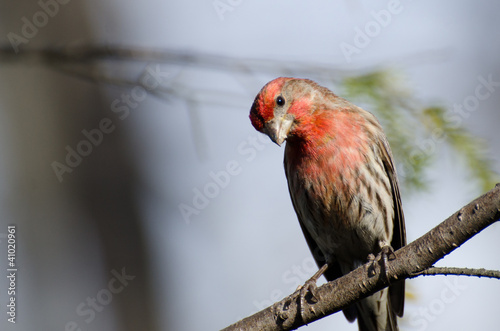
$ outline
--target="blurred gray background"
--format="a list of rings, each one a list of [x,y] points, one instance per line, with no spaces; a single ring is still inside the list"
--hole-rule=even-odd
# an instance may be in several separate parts
[[[332,73],[360,72],[380,68],[395,69],[416,99],[442,105],[450,112],[475,92],[480,76],[500,83],[500,4],[490,1],[335,1],[251,1],[234,0],[177,2],[155,1],[1,0],[0,5],[1,44],[20,53],[0,58],[0,274],[7,274],[7,224],[17,226],[17,324],[7,322],[7,278],[0,276],[0,329],[7,330],[218,330],[288,295],[316,271],[290,202],[282,164],[283,150],[257,134],[248,121],[248,111],[260,87],[278,75],[297,73],[296,63],[308,64],[317,81],[335,90],[313,66],[332,67]],[[405,316],[400,322],[402,330],[498,330],[500,286],[496,280],[436,276],[409,280]],[[442,144],[437,144],[435,164],[427,172],[430,190],[414,194],[402,194],[409,241],[413,241],[482,192],[471,181],[465,166]],[[195,64],[187,58],[140,61],[108,60],[84,67],[85,74],[118,77],[122,85],[91,81],[22,55],[24,51],[49,47],[84,47],[97,44],[148,48],[198,56],[210,63]],[[495,224],[441,261],[438,265],[500,269],[500,225]],[[495,169],[499,171],[500,86],[463,118],[463,125],[487,142]],[[309,325],[304,330],[357,330],[340,313]],[[53,163],[67,164],[67,154],[79,149],[86,155],[69,157],[73,164],[57,177]],[[357,31],[373,28],[366,44],[356,39]],[[376,19],[382,10],[394,12],[381,24]],[[346,56],[344,44],[358,45],[356,52]],[[213,60],[203,54],[216,54],[233,59]],[[135,87],[133,82],[145,83],[151,93]]]

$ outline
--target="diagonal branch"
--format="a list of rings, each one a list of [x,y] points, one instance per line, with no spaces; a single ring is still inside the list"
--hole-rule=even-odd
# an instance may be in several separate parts
[[[298,296],[297,292],[265,309],[226,328],[222,331],[241,330],[292,330],[321,318],[339,311],[356,301],[372,294],[398,280],[414,277],[457,248],[476,234],[500,219],[500,183],[495,188],[470,203],[462,208],[443,222],[415,241],[395,252],[396,259],[387,261],[385,276],[379,273],[370,277],[367,271],[371,264],[366,264],[344,276],[321,286],[316,290],[321,299],[315,304],[306,303],[303,314],[304,320],[297,314],[298,304]]]

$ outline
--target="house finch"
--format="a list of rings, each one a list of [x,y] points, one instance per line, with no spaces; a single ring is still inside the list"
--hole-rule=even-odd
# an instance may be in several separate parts
[[[284,160],[285,172],[293,205],[309,248],[327,280],[331,281],[351,271],[365,263],[370,254],[376,255],[391,249],[398,249],[406,244],[405,226],[397,178],[391,151],[384,132],[374,115],[358,107],[311,80],[291,78],[278,78],[265,85],[256,97],[250,112],[250,119],[255,129],[269,136],[272,141],[280,146],[287,139]],[[344,309],[345,316],[352,323],[357,317],[359,330],[398,330],[396,316],[402,316],[404,308],[404,281],[400,281]]]

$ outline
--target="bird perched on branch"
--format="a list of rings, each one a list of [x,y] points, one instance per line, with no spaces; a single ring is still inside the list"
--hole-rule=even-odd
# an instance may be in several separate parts
[[[312,290],[322,273],[330,281],[347,273],[367,262],[367,256],[386,256],[406,244],[405,226],[396,172],[389,144],[381,126],[373,114],[358,107],[311,80],[280,77],[266,84],[255,98],[250,113],[250,119],[255,129],[269,136],[271,140],[280,146],[286,140],[284,167],[292,202],[307,243],[320,269],[305,285]],[[343,310],[350,323],[357,319],[360,331],[398,330],[396,316],[402,316],[404,308],[404,281],[399,281]]]

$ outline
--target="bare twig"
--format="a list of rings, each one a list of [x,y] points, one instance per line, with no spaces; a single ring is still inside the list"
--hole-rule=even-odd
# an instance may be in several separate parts
[[[170,49],[146,48],[129,46],[107,45],[80,45],[35,49],[24,48],[16,51],[8,44],[0,45],[0,63],[40,63],[64,73],[91,81],[122,86],[137,86],[136,82],[105,74],[97,70],[88,70],[91,66],[101,63],[158,63],[204,69],[212,69],[249,76],[259,73],[273,73],[277,75],[293,75],[299,77],[315,78],[329,81],[338,85],[345,77],[350,77],[375,70],[371,68],[345,69],[339,69],[335,64],[315,62],[287,61],[258,58],[245,58],[233,57],[195,51],[182,51]],[[421,54],[414,54],[391,62],[400,64],[433,61],[448,57],[448,50],[444,49],[429,50]],[[245,84],[240,78],[240,83]],[[252,92],[256,87],[252,86]],[[169,89],[169,93],[174,91]],[[152,93],[157,91],[147,91]]]
[[[342,277],[323,285],[317,289],[320,300],[315,304],[306,303],[302,319],[297,312],[298,293],[295,293],[265,309],[224,329],[224,331],[237,330],[292,330],[338,311],[358,300],[374,293],[394,282],[403,279],[414,277],[457,248],[473,236],[500,219],[500,183],[495,188],[462,208],[443,222],[415,241],[395,252],[397,258],[386,262],[386,277],[380,277],[380,275],[370,276],[367,270],[369,263],[362,266]]]
[[[310,63],[289,61],[286,62],[266,59],[246,58],[237,58],[207,53],[162,49],[131,47],[125,47],[110,45],[88,45],[54,48],[32,49],[24,49],[16,53],[10,46],[0,46],[0,62],[15,62],[25,60],[38,61],[49,65],[72,64],[88,64],[105,61],[140,62],[164,63],[195,67],[252,73],[269,73],[280,71],[284,73],[292,71],[296,75],[308,75],[316,73],[338,82],[345,76],[353,75],[356,71],[359,75],[360,70],[339,70],[329,64],[319,64],[311,65]]]
[[[459,275],[479,277],[495,278],[500,280],[500,271],[496,270],[489,270],[482,268],[479,269],[467,268],[443,267],[432,267],[415,274],[408,278],[414,278],[423,275]]]

